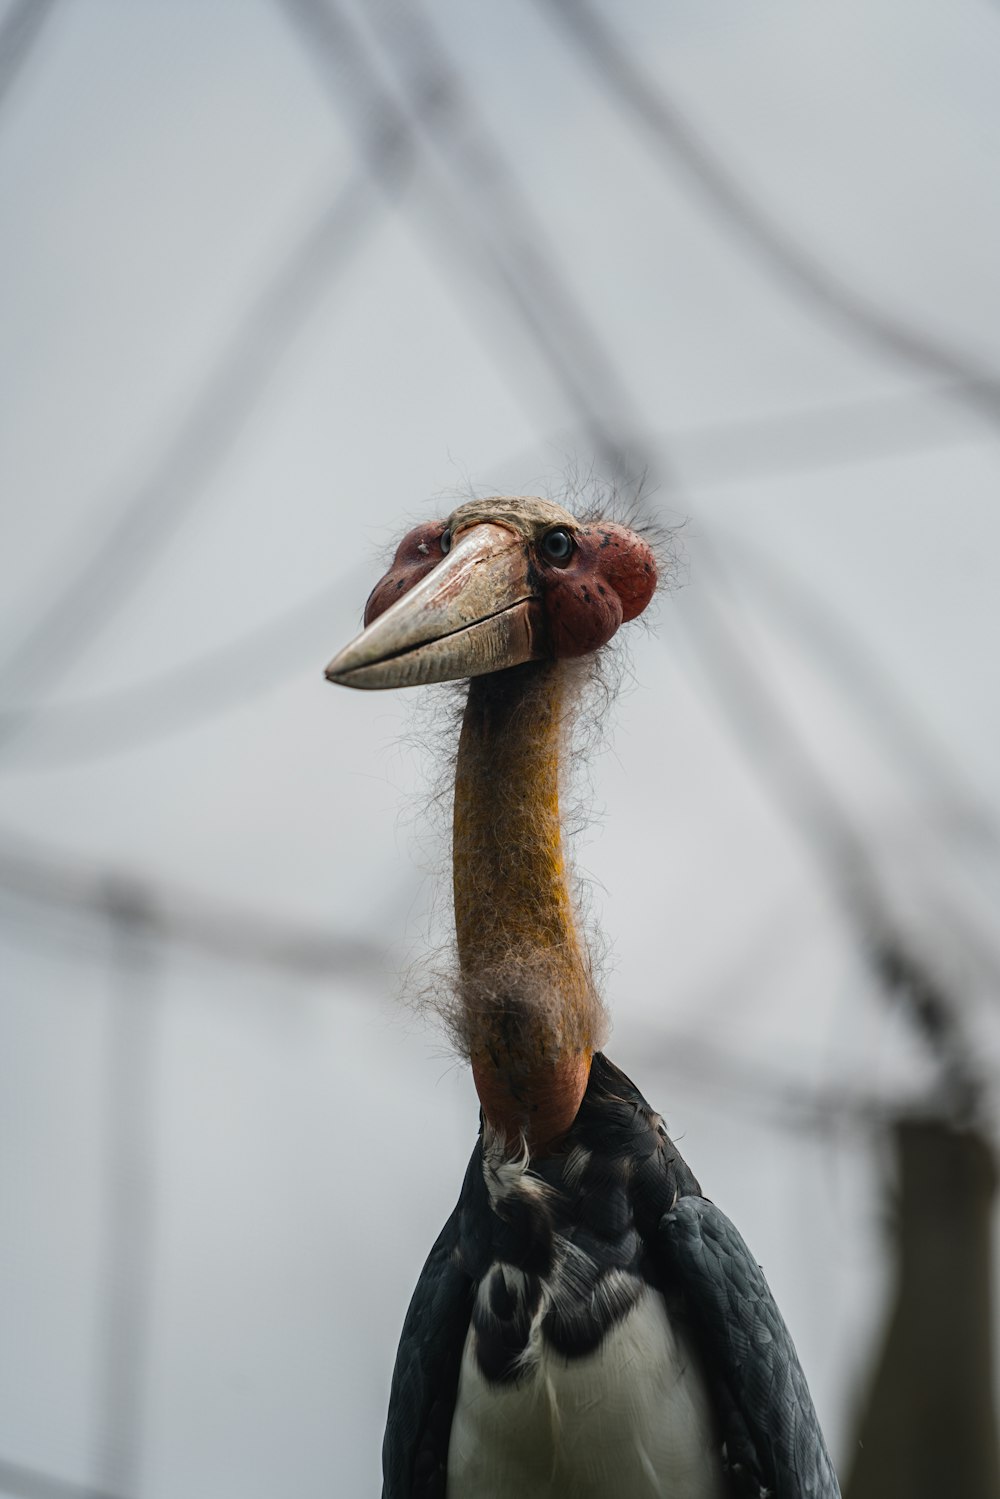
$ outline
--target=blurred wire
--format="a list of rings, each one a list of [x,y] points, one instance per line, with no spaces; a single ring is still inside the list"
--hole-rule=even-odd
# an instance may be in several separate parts
[[[948,984],[916,950],[892,913],[866,839],[834,793],[763,680],[752,657],[718,599],[732,594],[717,553],[702,537],[701,557],[715,575],[716,591],[703,587],[691,595],[695,611],[690,636],[724,711],[777,805],[785,810],[801,832],[852,925],[862,951],[884,994],[900,998],[939,1066],[941,1111],[961,1120],[980,1114],[986,1083],[967,1038],[962,1011]]]
[[[968,413],[943,404],[953,387],[938,384],[916,387],[903,393],[827,403],[697,423],[684,427],[649,429],[649,438],[658,449],[669,444],[673,468],[683,489],[727,488],[804,473],[815,474],[846,467],[907,458],[956,446],[982,446],[990,439]],[[576,445],[583,434],[578,427],[568,423],[500,460],[504,468],[522,467],[549,454],[553,448]]]
[[[18,730],[23,715],[27,732],[6,746],[0,772],[22,765],[29,770],[65,768],[134,749],[196,727],[273,690],[304,667],[304,653],[308,645],[310,666],[319,688],[321,664],[315,635],[342,601],[344,591],[353,589],[360,575],[353,573],[330,584],[278,617],[266,621],[233,641],[132,687],[76,701],[52,704],[38,710],[0,710],[0,740],[8,727]]]
[[[953,347],[902,318],[884,313],[878,302],[862,294],[829,269],[822,260],[795,240],[784,224],[762,207],[736,174],[696,130],[658,80],[654,80],[604,17],[586,0],[532,0],[537,8],[555,19],[585,55],[606,92],[655,145],[661,165],[668,155],[711,209],[788,291],[836,320],[873,347],[905,363],[949,380],[948,392],[985,414],[994,423],[1000,422],[1000,376],[965,351]]]
[[[695,1084],[698,1094],[709,1093],[734,1113],[783,1130],[794,1129],[822,1133],[845,1126],[865,1130],[886,1130],[901,1113],[914,1106],[914,1099],[855,1089],[801,1084],[789,1069],[778,1069],[723,1048],[700,1037],[659,1030],[644,1037],[641,1041],[643,1066],[675,1079],[678,1083]]]
[[[275,619],[264,622],[227,644],[133,686],[79,700],[51,703],[41,707],[0,709],[0,741],[5,741],[0,770],[58,771],[143,747],[200,726],[280,686],[301,668],[305,649],[313,653],[315,630],[333,608],[337,592],[366,587],[372,578],[359,572],[328,586]],[[819,407],[727,422],[708,423],[670,434],[677,467],[690,483],[749,481],[803,467],[815,469],[880,456],[921,451],[930,446],[970,439],[966,430],[926,420],[925,394]],[[924,739],[903,745],[907,723],[901,707],[892,710],[887,679],[865,671],[858,651],[850,648],[838,622],[820,618],[815,599],[786,579],[783,585],[770,578],[760,596],[773,603],[785,600],[793,618],[800,605],[808,608],[802,619],[819,652],[856,670],[863,695],[874,711],[876,691],[898,726],[895,741],[913,758],[930,762],[933,756]],[[769,566],[760,556],[750,575]]]
[[[101,920],[117,937],[121,969],[132,968],[137,951],[146,965],[153,944],[164,937],[240,963],[262,964],[282,969],[299,978],[329,972],[363,975],[385,970],[384,950],[356,938],[337,942],[321,931],[242,915],[199,901],[195,916],[175,893],[118,871],[82,875],[66,862],[23,853],[17,863],[0,853],[0,887],[58,912],[65,909]],[[763,1071],[715,1044],[660,1031],[650,1043],[655,1065],[689,1071],[712,1057],[721,1086],[739,1098],[757,1100],[759,1112],[787,1122],[809,1116],[819,1120],[855,1109],[861,1120],[880,1118],[884,1101],[873,1095],[831,1092],[810,1114],[808,1100],[812,1093],[776,1069]],[[135,994],[138,1006],[149,1003],[136,984],[126,984],[123,995]],[[98,963],[106,958],[107,947],[96,947],[85,954]],[[714,992],[723,988],[722,978],[706,988]]]
[[[46,23],[54,11],[60,0],[15,0],[0,26],[0,112],[4,108],[16,82],[33,50]]]
[[[8,840],[0,850],[0,887],[38,905],[115,922],[124,900],[137,904],[145,911],[148,933],[231,962],[277,968],[304,976],[334,975],[364,980],[385,970],[385,947],[359,936],[328,937],[326,933],[254,913],[244,913],[191,894],[184,894],[132,873],[84,870],[57,856],[22,845],[20,850]]]
[[[32,1466],[25,1465],[0,1457],[0,1491],[14,1499],[128,1499],[123,1495],[107,1491],[92,1485],[61,1477]]]
[[[940,383],[916,388],[903,394],[844,401],[671,429],[669,439],[677,467],[686,482],[695,487],[752,483],[802,472],[816,473],[851,465],[912,456],[953,445],[987,441],[985,433],[968,412],[953,408],[954,387]]]
[[[324,208],[298,240],[223,351],[150,472],[119,501],[117,517],[96,549],[89,542],[91,519],[78,547],[73,548],[74,566],[62,585],[51,589],[55,600],[25,629],[0,670],[0,690],[9,703],[23,690],[32,695],[61,678],[100,628],[139,583],[163,543],[189,513],[233,445],[280,358],[335,275],[343,273],[364,242],[378,206],[364,174],[351,179]],[[398,137],[385,152],[386,187],[399,188],[410,157]],[[27,721],[24,712],[0,723],[0,743]]]
[[[14,945],[44,958],[47,965],[53,960],[75,966],[83,962],[103,962],[106,956],[107,941],[105,928],[70,908],[55,907],[39,901],[20,897],[17,892],[0,885],[0,921],[6,946]]]
[[[822,659],[838,682],[844,703],[860,714],[873,738],[880,738],[896,762],[909,764],[925,789],[932,792],[955,819],[951,825],[1000,846],[1000,828],[981,797],[966,782],[939,744],[932,741],[931,727],[919,722],[914,708],[905,701],[896,681],[876,661],[870,645],[852,637],[847,621],[818,599],[817,594],[755,546],[730,534],[719,538],[723,550],[736,556],[741,581],[748,582],[764,608],[773,613],[798,644],[807,639],[813,660]]]
[[[274,0],[304,42],[309,61],[318,68],[337,111],[349,115],[360,153],[376,181],[385,186],[385,166],[374,147],[379,129],[390,128],[414,139],[414,124],[427,133],[425,157],[432,162],[438,156],[461,176],[462,191],[435,192],[430,229],[450,260],[458,253],[463,270],[487,268],[565,401],[576,415],[610,477],[634,484],[629,467],[630,440],[624,436],[634,401],[570,292],[567,280],[546,249],[544,230],[534,220],[517,183],[469,103],[453,69],[427,47],[426,22],[409,11],[395,10],[394,23],[407,28],[397,55],[407,76],[408,108],[400,108],[369,57],[367,46],[342,6],[331,0]],[[537,403],[522,377],[509,386],[532,420],[537,421]],[[495,357],[493,320],[484,342]],[[603,405],[595,404],[590,391],[601,388]],[[495,235],[496,218],[503,218],[504,234]]]

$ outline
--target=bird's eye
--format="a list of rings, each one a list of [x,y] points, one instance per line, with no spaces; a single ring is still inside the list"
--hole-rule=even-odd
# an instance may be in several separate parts
[[[451,548],[452,540],[451,529],[445,529],[440,538],[440,547],[442,554],[447,554]]]
[[[542,540],[541,545],[542,552],[548,560],[558,563],[564,563],[568,561],[574,551],[574,543],[571,534],[565,528],[556,528],[545,535]]]

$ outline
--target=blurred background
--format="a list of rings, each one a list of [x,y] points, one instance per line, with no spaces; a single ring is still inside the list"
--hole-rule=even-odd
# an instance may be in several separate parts
[[[588,824],[576,851],[610,955],[611,1054],[662,1112],[696,1174],[752,1244],[786,1313],[851,1499],[923,1489],[885,1485],[910,1450],[933,1475],[935,1429],[953,1466],[935,1494],[996,1494],[992,1210],[1000,1020],[1000,589],[1000,199],[1000,7],[995,0],[870,0],[810,8],[784,0],[525,0],[493,8],[438,0],[6,0],[0,15],[0,351],[3,490],[0,615],[0,1493],[30,1499],[373,1494],[388,1384],[404,1309],[425,1253],[454,1202],[477,1126],[473,1087],[431,1026],[399,1003],[404,969],[447,937],[446,814],[429,806],[449,700],[333,691],[321,680],[400,533],[475,492],[568,494],[572,506],[612,486],[676,532],[677,561],[651,631],[632,632],[629,677],[580,789]]]

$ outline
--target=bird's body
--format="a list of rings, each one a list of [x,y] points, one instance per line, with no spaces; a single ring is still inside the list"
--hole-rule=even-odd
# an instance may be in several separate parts
[[[448,1012],[455,1039],[470,1060],[482,1108],[480,1133],[456,1207],[425,1264],[404,1325],[394,1375],[383,1453],[384,1499],[836,1499],[840,1493],[795,1350],[759,1267],[729,1220],[707,1199],[643,1096],[601,1052],[605,1020],[574,911],[561,840],[558,789],[579,658],[600,650],[622,621],[642,612],[656,584],[653,554],[640,536],[612,523],[582,524],[557,506],[535,499],[500,499],[462,505],[448,520],[411,531],[367,605],[365,631],[332,662],[327,674],[352,686],[380,687],[472,676],[457,760],[454,824],[454,888],[459,977]]]
[[[658,1121],[644,1110],[634,1113],[626,1081],[601,1057],[591,1072],[591,1085],[564,1151],[533,1172],[524,1157],[510,1162],[496,1138],[477,1149],[460,1212],[465,1222],[454,1251],[469,1271],[472,1313],[463,1353],[446,1461],[448,1499],[541,1499],[564,1493],[590,1499],[722,1499],[722,1477],[710,1397],[677,1297],[664,1282],[646,1245],[681,1186],[693,1185]],[[483,1223],[493,1231],[480,1238]]]
[[[423,1269],[401,1339],[384,1446],[385,1499],[572,1499],[602,1495],[622,1499],[835,1499],[839,1491],[792,1342],[758,1266],[728,1219],[706,1199],[654,1111],[620,1070],[598,1053],[580,1110],[559,1151],[530,1163],[484,1129],[469,1164],[459,1201]]]

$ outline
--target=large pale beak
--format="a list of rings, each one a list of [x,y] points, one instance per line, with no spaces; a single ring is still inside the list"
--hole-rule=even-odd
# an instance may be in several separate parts
[[[542,633],[538,599],[530,578],[530,565],[524,541],[507,527],[481,522],[458,534],[450,550],[429,574],[374,621],[329,663],[325,675],[332,682],[365,689],[390,688],[458,679],[492,672],[541,657]]]

